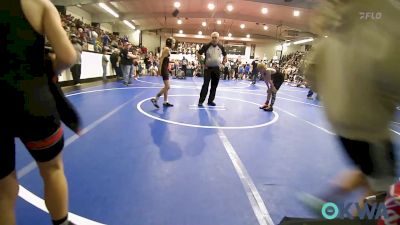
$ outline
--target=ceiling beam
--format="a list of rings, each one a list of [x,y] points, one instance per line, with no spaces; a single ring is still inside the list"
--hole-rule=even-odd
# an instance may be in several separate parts
[[[243,21],[247,22],[265,24],[274,25],[278,26],[279,25],[289,26],[289,27],[303,31],[308,31],[310,26],[306,25],[300,24],[283,21],[274,20],[260,17],[240,14],[230,14],[223,12],[219,12],[215,13],[214,17],[210,19],[210,13],[199,13],[181,13],[177,16],[180,18],[199,19],[205,19],[207,20],[215,18],[216,19],[229,19],[237,21]],[[134,14],[130,13],[121,15],[121,19],[133,20],[139,20],[159,18],[175,18],[170,14],[160,13],[156,13]]]
[[[147,31],[154,32],[156,31],[162,33],[169,34],[174,33],[178,33],[178,30],[180,29],[176,29],[171,27],[162,27],[164,28],[156,27],[150,27],[147,29],[141,29],[141,31]],[[276,40],[281,41],[285,39],[281,39],[268,35],[262,34],[258,34],[253,32],[251,36],[252,38],[265,39]],[[197,30],[193,29],[189,30],[190,29],[186,29],[185,32],[185,34],[195,35],[197,34]],[[226,34],[221,31],[220,34],[221,36],[225,36]],[[243,34],[242,38],[246,37]],[[217,32],[220,30],[216,30]],[[237,34],[236,37],[238,37]]]
[[[51,0],[54,5],[67,6],[75,6],[79,4],[84,5],[89,4],[93,4],[103,2],[107,2],[103,0]]]
[[[278,5],[292,7],[296,8],[311,9],[315,7],[318,3],[318,1],[316,0],[294,0],[287,2],[283,0],[245,0],[243,1],[256,2],[269,4]]]

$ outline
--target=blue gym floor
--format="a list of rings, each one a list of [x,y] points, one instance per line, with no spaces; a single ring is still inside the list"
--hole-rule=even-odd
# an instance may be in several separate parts
[[[185,80],[171,80],[172,87],[169,100],[176,107],[155,109],[149,100],[159,91],[162,81],[160,77],[142,77],[129,87],[115,82],[67,93],[83,119],[83,135],[79,138],[66,128],[65,133],[66,146],[64,152],[65,169],[69,184],[71,217],[81,225],[99,224],[122,225],[242,225],[279,224],[283,217],[314,217],[296,198],[298,192],[319,193],[328,187],[330,182],[341,170],[351,168],[324,116],[322,106],[316,101],[306,99],[307,89],[293,87],[283,84],[278,94],[273,114],[257,108],[266,100],[266,89],[263,81],[252,87],[249,81],[220,81],[216,99],[217,107],[197,108],[197,102],[203,78],[189,78]],[[17,169],[22,187],[17,205],[18,224],[51,225],[48,214],[37,207],[43,207],[42,196],[42,183],[37,169],[30,156],[19,141],[17,141]],[[391,125],[396,146],[400,146],[400,118]]]

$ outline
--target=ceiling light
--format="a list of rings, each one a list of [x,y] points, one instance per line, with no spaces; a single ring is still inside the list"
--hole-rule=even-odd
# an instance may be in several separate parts
[[[232,4],[228,4],[227,6],[227,10],[230,12],[233,11],[234,8]]]
[[[298,10],[294,10],[293,12],[293,16],[297,17],[300,16],[300,11]]]
[[[182,20],[180,19],[178,19],[177,22],[178,24],[182,24]]]
[[[209,11],[210,10],[214,10],[215,9],[215,5],[213,3],[209,3],[208,6]]]
[[[205,27],[207,26],[207,23],[206,22],[202,22],[202,26]]]
[[[175,2],[174,5],[175,8],[179,8],[181,5],[181,3],[179,2]]]
[[[179,30],[179,33],[182,34],[183,34],[183,30]]]
[[[112,15],[117,18],[120,16],[117,14],[117,13],[104,3],[99,3],[99,6]]]
[[[217,24],[220,25],[222,24],[222,21],[221,20],[217,20]]]
[[[136,29],[136,27],[128,21],[127,20],[123,20],[124,23],[128,26],[133,29]]]
[[[247,33],[246,38],[250,38],[250,34],[248,34]]]
[[[329,37],[325,35],[324,37],[327,38]]]
[[[293,44],[297,44],[295,45],[300,44],[301,44],[309,42],[311,42],[315,39],[312,38],[308,38],[310,39],[306,39],[294,42]]]
[[[242,29],[246,28],[245,27],[245,24],[241,24],[240,27]]]
[[[268,30],[268,26],[264,26],[264,30]]]
[[[228,37],[232,37],[232,34],[230,33],[229,32]]]
[[[262,8],[261,10],[262,14],[267,14],[268,13],[268,9],[266,8]]]
[[[201,30],[200,32],[199,30],[198,35],[202,35],[203,34]]]

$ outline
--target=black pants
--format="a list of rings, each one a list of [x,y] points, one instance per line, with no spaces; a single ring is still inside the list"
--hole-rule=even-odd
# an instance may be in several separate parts
[[[76,64],[74,65],[73,65],[70,69],[73,78],[74,84],[76,84],[80,83],[81,69],[81,64]]]
[[[211,83],[210,94],[208,100],[208,102],[213,102],[215,98],[216,90],[219,82],[220,76],[220,71],[219,67],[214,67],[210,68],[206,68],[204,72],[204,82],[201,91],[200,96],[199,103],[203,103],[205,101],[208,91],[208,89],[210,81],[211,79]]]
[[[396,177],[396,162],[393,143],[389,140],[378,143],[370,143],[362,141],[352,140],[343,137],[339,137],[342,144],[347,154],[354,163],[367,177],[375,178],[388,177]]]
[[[118,79],[123,79],[123,75],[121,67],[113,66],[113,68],[115,72]]]
[[[184,73],[185,78],[187,75],[187,66],[186,65],[182,65],[182,70]]]

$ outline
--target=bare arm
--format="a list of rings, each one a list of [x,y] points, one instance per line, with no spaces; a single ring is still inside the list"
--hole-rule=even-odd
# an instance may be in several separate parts
[[[161,68],[163,64],[164,59],[168,56],[169,52],[169,50],[166,46],[166,48],[164,48],[161,54],[160,59],[160,65],[159,63],[160,69],[158,71],[159,76],[161,73]]]
[[[49,41],[52,46],[55,53],[54,69],[57,74],[73,65],[76,61],[76,52],[68,38],[67,35],[62,26],[60,17],[57,10],[53,4],[49,0],[44,0],[44,9],[42,17],[43,19],[42,21],[44,33],[47,37]]]

